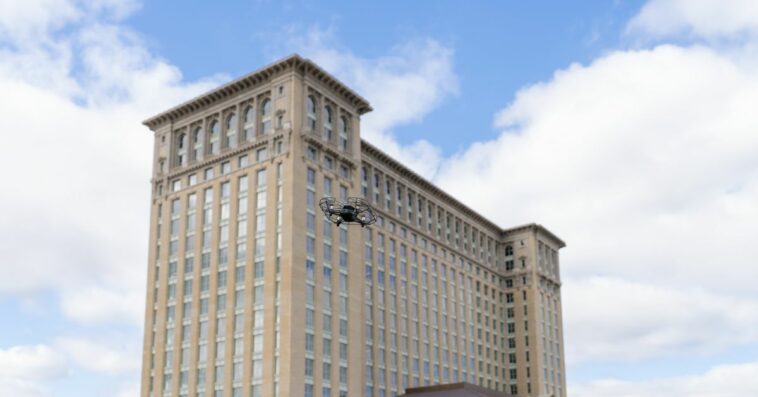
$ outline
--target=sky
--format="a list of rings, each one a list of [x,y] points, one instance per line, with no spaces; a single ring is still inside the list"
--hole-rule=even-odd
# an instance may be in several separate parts
[[[138,397],[145,287],[152,137],[141,120],[293,52],[312,59],[368,99],[375,110],[363,117],[362,135],[503,227],[530,222],[542,223],[569,244],[561,252],[568,392],[571,397],[738,397],[758,395],[758,180],[758,2],[751,0],[529,1],[473,2],[380,2],[248,1],[202,2],[115,0],[0,0],[0,178],[4,181],[0,198],[0,387],[1,396],[97,396]]]

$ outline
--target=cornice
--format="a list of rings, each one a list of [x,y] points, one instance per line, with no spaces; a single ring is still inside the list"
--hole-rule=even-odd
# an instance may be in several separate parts
[[[362,139],[361,144],[362,152],[367,154],[375,158],[398,174],[410,180],[443,201],[450,206],[480,222],[491,229],[496,234],[500,234],[503,229],[496,224],[462,203],[446,192],[432,183],[408,168],[375,146]]]
[[[550,238],[561,248],[565,247],[566,243],[542,225],[534,223],[504,229],[477,212],[465,205],[443,190],[405,166],[375,146],[362,139],[361,142],[361,148],[362,152],[380,161],[386,166],[398,174],[410,180],[454,208],[469,216],[485,225],[494,231],[501,241],[509,234],[516,232],[531,230],[538,231]]]
[[[522,232],[529,231],[539,232],[543,234],[554,241],[560,248],[564,248],[566,245],[566,243],[549,230],[543,226],[539,224],[535,223],[530,223],[509,228],[502,231],[502,236],[505,237],[510,234]]]
[[[305,75],[310,75],[337,93],[350,104],[355,107],[360,115],[371,111],[372,109],[368,101],[359,95],[326,71],[322,69],[312,61],[297,54],[293,54],[283,59],[268,65],[187,101],[145,120],[143,124],[154,130],[166,123],[209,107],[222,101],[236,94],[269,81],[278,74],[286,71],[293,70]]]

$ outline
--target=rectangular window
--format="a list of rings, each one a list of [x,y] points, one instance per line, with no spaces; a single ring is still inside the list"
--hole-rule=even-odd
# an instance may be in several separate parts
[[[259,162],[264,161],[268,159],[267,150],[267,148],[261,148],[256,151],[256,161]]]

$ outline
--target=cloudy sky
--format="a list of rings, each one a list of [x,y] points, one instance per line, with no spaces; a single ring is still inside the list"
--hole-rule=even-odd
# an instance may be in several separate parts
[[[137,396],[146,262],[151,136],[140,120],[294,51],[311,58],[361,93],[376,109],[364,118],[363,135],[504,227],[532,221],[541,222],[569,243],[562,253],[567,378],[571,397],[741,397],[758,395],[758,4],[753,0],[707,0],[471,2],[462,8],[459,2],[343,4],[308,1],[239,1],[200,5],[180,1],[92,0],[0,0],[0,205],[0,394],[4,396]]]

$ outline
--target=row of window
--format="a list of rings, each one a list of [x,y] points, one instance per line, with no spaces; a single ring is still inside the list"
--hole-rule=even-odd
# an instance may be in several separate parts
[[[392,298],[387,302],[392,313],[397,313],[401,328],[408,332],[408,327],[407,322],[409,318],[417,319],[422,319],[424,326],[414,325],[412,328],[417,330],[420,340],[436,341],[437,331],[429,333],[431,329],[437,329],[436,326],[440,325],[447,330],[447,320],[438,324],[436,313],[437,313],[436,298],[429,301],[434,311],[435,316],[429,316],[425,302],[428,291],[437,290],[436,285],[436,281],[429,287],[433,290],[427,290],[425,286],[420,295],[417,291],[416,283],[421,283],[418,285],[426,286],[427,274],[431,275],[434,281],[437,277],[436,268],[436,260],[432,259],[430,263],[432,272],[430,274],[425,270],[418,272],[419,269],[426,269],[427,259],[427,255],[419,255],[415,249],[407,249],[407,246],[403,243],[398,244],[395,239],[390,238],[385,241],[385,236],[381,233],[377,233],[375,237],[371,232],[372,229],[365,229],[365,239],[367,246],[365,257],[367,261],[366,268],[366,282],[368,286],[374,287],[372,293],[366,295],[367,308],[366,310],[368,323],[365,334],[367,338],[366,342],[368,346],[376,346],[380,351],[383,344],[384,337],[383,328],[384,312],[383,308],[385,303],[384,299],[385,277],[384,273],[385,259],[389,259],[389,266],[390,273],[386,275],[386,280],[390,282],[388,292]],[[469,316],[470,320],[470,337],[474,338],[473,324],[477,323],[482,324],[482,321],[488,327],[490,323],[487,316],[481,316],[481,312],[474,318],[473,307],[473,292],[476,284],[476,290],[484,293],[484,296],[489,296],[496,297],[495,288],[489,288],[486,284],[481,287],[478,279],[475,284],[470,276],[464,278],[468,283],[469,293],[467,294],[471,312]],[[307,171],[307,197],[316,197],[316,171],[310,168]],[[318,244],[315,237],[316,234],[315,223],[312,219],[307,222],[308,228],[308,232],[314,236],[311,243],[306,246],[306,250],[312,258],[316,258],[314,249]],[[314,328],[313,320],[314,316],[312,311],[306,317],[307,322],[311,324],[309,328],[311,332],[306,331],[306,346],[309,346],[308,339],[308,335],[317,336],[313,332],[320,331],[320,328]],[[494,331],[491,333],[487,330],[484,334],[480,328],[478,338],[482,341],[492,341],[492,343],[497,344]],[[459,273],[454,271],[452,267],[448,268],[442,265],[442,279],[445,280],[449,270],[450,271],[451,283],[455,282]],[[401,345],[397,345],[397,333],[391,333],[396,336],[389,338],[396,350],[399,346],[405,346],[405,351],[409,352],[416,351],[416,355],[419,354],[418,350],[411,350],[408,341]],[[397,259],[397,252],[400,252],[402,285],[395,280],[395,276]],[[332,279],[331,272],[326,272],[328,268],[326,265],[330,260],[325,256],[331,252],[331,248],[327,249],[325,242],[324,256],[324,268],[325,274],[330,274],[328,279]],[[313,265],[313,261],[308,261],[306,265],[310,264],[307,269],[308,280],[314,280],[313,275],[319,272],[314,272]],[[489,311],[490,306],[485,299],[480,301],[480,297],[478,293],[476,303],[477,307],[484,307],[485,311]],[[309,220],[314,210],[314,198],[309,198],[306,202],[306,207],[310,209],[308,211]],[[481,351],[482,358],[491,357],[499,361],[500,357],[491,354],[490,349],[487,348]],[[443,299],[440,304],[442,305],[440,315],[442,319],[447,319],[447,310],[445,310],[447,300]],[[455,324],[458,311],[453,301],[450,301],[450,306],[455,313],[449,319]],[[331,189],[331,179],[324,177],[324,194]],[[400,294],[400,299],[399,312],[396,312],[395,295],[397,290]],[[390,321],[390,329],[396,329],[395,322],[396,317],[393,315],[389,317]],[[469,327],[464,326],[465,322],[460,322],[461,335],[465,335]],[[373,340],[373,328],[374,320],[378,328],[377,339]],[[464,310],[463,306],[464,298],[461,294],[461,303],[460,308],[464,317],[468,310]],[[313,302],[313,292],[306,293],[307,302]],[[412,257],[413,266],[406,266],[406,254],[408,259]],[[324,229],[323,237],[326,240],[330,234],[329,229]],[[448,282],[442,284],[443,297],[446,296],[446,289]],[[515,324],[509,323],[508,328],[511,332],[515,332]],[[376,237],[377,251],[373,251],[373,238]],[[507,302],[513,302],[512,292],[507,295]],[[327,282],[326,278],[323,279],[319,278],[318,281],[325,286]],[[453,335],[459,329],[459,325],[453,325]],[[412,283],[406,283],[406,274],[414,282]],[[406,301],[406,295],[411,297],[409,304],[401,303]],[[453,290],[457,295],[455,284],[449,284]],[[385,250],[387,246],[391,247],[388,257]],[[423,266],[421,267],[416,267],[417,258]],[[420,239],[412,239],[414,244],[419,244]],[[372,354],[367,350],[367,360],[371,358]],[[439,342],[441,342],[447,347],[447,338]],[[414,312],[412,309],[419,307],[423,310]],[[465,282],[460,284],[462,294]],[[467,341],[462,347],[464,349],[469,346]],[[500,298],[505,303],[505,295],[501,295]],[[414,339],[414,347],[418,343],[419,339]],[[488,366],[482,368],[482,373],[485,373]],[[474,364],[464,360],[468,366]],[[491,306],[493,312],[495,309],[494,302]],[[436,360],[437,365],[445,362]],[[473,268],[469,265],[469,271],[473,272]],[[377,359],[383,358],[383,355],[378,355]],[[485,275],[486,279],[489,280],[489,276]],[[400,318],[400,315],[409,316]],[[461,271],[460,276],[465,277]],[[436,297],[436,292],[431,293]],[[433,328],[428,328],[430,323]],[[504,328],[501,333],[506,333]],[[420,335],[423,330],[425,335]],[[515,360],[515,355],[510,360]],[[376,310],[376,316],[374,316],[374,310]],[[406,232],[405,238],[409,237]],[[447,334],[444,330],[442,334]],[[507,356],[503,356],[504,361]],[[381,360],[377,362],[381,365]],[[471,341],[472,345],[473,352],[473,341]],[[453,347],[457,346],[456,342]],[[329,308],[329,312],[333,311]],[[515,339],[513,343],[515,347]],[[373,303],[377,304],[375,307]]]
[[[243,389],[236,384],[241,378],[242,370],[241,354],[243,347],[243,318],[246,314],[245,284],[247,229],[247,205],[248,189],[255,189],[255,230],[256,258],[253,263],[252,318],[253,330],[252,349],[253,359],[251,367],[252,395],[260,395],[260,385],[262,381],[263,311],[263,254],[265,234],[266,172],[265,168],[254,171],[255,180],[253,185],[248,185],[248,174],[237,177],[237,228],[237,262],[233,272],[226,270],[229,233],[232,212],[230,208],[231,194],[231,181],[222,181],[217,186],[205,188],[200,196],[204,200],[198,204],[198,192],[190,192],[186,197],[186,212],[181,214],[182,201],[174,198],[170,203],[168,267],[163,292],[166,296],[165,318],[164,365],[163,378],[164,392],[172,391],[172,359],[177,352],[173,351],[177,308],[180,304],[182,354],[179,380],[180,394],[187,395],[188,369],[184,350],[189,347],[190,328],[195,329],[198,349],[196,356],[197,376],[195,380],[198,393],[204,394],[206,365],[209,356],[214,357],[216,373],[224,368],[227,308],[233,308],[234,319],[233,353],[234,395]],[[154,350],[158,306],[160,265],[160,232],[163,222],[162,205],[158,204],[158,240],[156,260],[152,344]],[[194,263],[195,218],[198,211],[202,214],[202,258],[198,284],[193,283],[196,270]],[[217,294],[215,311],[209,312],[211,251],[218,252],[215,281]],[[280,244],[282,166],[280,162],[277,166],[277,248]],[[178,240],[185,237],[184,281],[179,290],[177,276]],[[279,338],[278,324],[280,317],[278,301],[280,292],[278,279],[276,280],[275,330],[272,341],[278,348]],[[208,340],[209,336],[208,321],[214,322],[215,347],[209,355]],[[179,220],[185,216],[186,236],[179,236]],[[216,374],[216,392],[223,394],[223,389],[219,390],[223,378]],[[218,238],[218,244],[212,248],[210,236],[213,232]],[[193,286],[195,291],[199,290],[199,300],[193,304]],[[277,252],[276,269],[277,278],[279,273],[279,261]],[[227,293],[227,285],[232,285],[233,292]],[[212,168],[210,173],[206,172],[206,179],[212,178]],[[152,351],[151,369],[156,351]],[[273,366],[278,373],[278,363]],[[151,390],[153,377],[151,373]]]
[[[257,114],[253,103],[247,104],[242,111],[242,120],[238,119],[235,110],[226,115],[222,124],[218,117],[208,120],[207,126],[199,125],[191,127],[189,132],[181,130],[175,134],[174,143],[174,166],[186,166],[189,162],[202,160],[207,155],[214,155],[219,154],[222,148],[235,148],[242,142],[251,140],[255,137],[257,129],[258,134],[268,134],[272,132],[272,101],[267,98],[262,101]],[[278,124],[283,123],[280,119]]]
[[[270,134],[273,129],[272,99],[264,98],[261,103],[257,112],[254,103],[245,104],[241,112],[243,118],[239,119],[236,111],[231,111],[225,115],[223,122],[217,117],[212,118],[203,125],[190,126],[189,131],[183,129],[174,133],[173,144],[173,150],[174,156],[172,164],[179,167],[201,160],[206,156],[218,155],[223,148],[233,148],[244,142],[253,140],[257,134]],[[321,131],[323,139],[338,146],[342,151],[347,151],[349,147],[350,126],[348,117],[343,115],[338,118],[335,126],[333,108],[329,104],[322,106],[321,119]],[[317,111],[316,98],[311,95],[306,98],[306,114],[307,120],[306,127],[309,131],[318,132]],[[276,128],[283,128],[283,116],[279,115],[276,119]],[[334,134],[335,127],[338,132]]]
[[[332,143],[336,143],[339,149],[347,152],[349,143],[349,122],[347,117],[343,115],[338,118],[336,127],[338,132],[335,142],[334,129],[334,112],[332,108],[329,104],[323,104],[320,117],[321,125],[321,136],[327,142]],[[312,95],[306,97],[306,130],[313,132],[318,132],[318,122],[319,116],[317,112],[318,107],[316,98]]]
[[[361,187],[363,196],[370,200],[377,206],[383,206],[385,211],[403,221],[415,226],[432,234],[436,233],[437,239],[447,242],[455,248],[480,259],[492,265],[495,247],[495,239],[490,235],[461,219],[438,203],[407,186],[371,164],[364,161],[364,165],[361,169]]]

